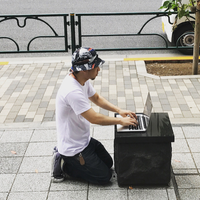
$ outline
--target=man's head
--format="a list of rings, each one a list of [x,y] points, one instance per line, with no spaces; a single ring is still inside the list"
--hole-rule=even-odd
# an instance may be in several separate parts
[[[72,66],[71,68],[74,72],[79,71],[84,71],[93,69],[100,66],[104,64],[105,61],[99,58],[98,55],[94,49],[90,48],[81,47],[74,52],[72,56]]]

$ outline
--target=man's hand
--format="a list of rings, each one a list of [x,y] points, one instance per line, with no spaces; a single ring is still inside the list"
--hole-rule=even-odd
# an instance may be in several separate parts
[[[127,126],[131,125],[136,126],[138,125],[137,117],[135,113],[129,110],[120,110],[119,113],[123,118],[122,119],[121,125],[123,126]]]
[[[137,119],[137,117],[135,113],[129,110],[120,110],[119,113],[122,117],[126,117],[129,116],[129,117]]]
[[[119,123],[123,126],[127,126],[131,125],[136,126],[138,125],[138,122],[136,118],[127,117],[123,117],[122,119],[121,117],[121,122]]]

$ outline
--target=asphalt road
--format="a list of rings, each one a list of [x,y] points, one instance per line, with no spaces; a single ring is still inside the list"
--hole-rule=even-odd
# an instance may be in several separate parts
[[[145,12],[154,12],[158,11],[162,1],[156,0],[149,1],[145,0],[141,1],[131,0],[117,0],[113,1],[105,0],[98,1],[94,0],[92,1],[84,0],[86,1],[70,0],[41,0],[43,1],[35,0],[0,0],[0,15],[9,14],[54,14],[87,13],[100,13]],[[149,17],[145,16],[121,16],[91,17],[82,17],[82,34],[128,34],[137,33]],[[90,46],[94,48],[110,48],[153,47],[163,46],[164,42],[160,38],[153,36],[143,37],[121,36],[119,37],[112,37],[84,38],[82,46]],[[19,45],[21,50],[26,50],[27,44],[33,37],[40,35],[52,34],[48,27],[42,23],[35,20],[27,20],[25,28],[19,28],[17,25],[16,20],[10,20],[5,22],[0,23],[0,37],[12,37]],[[31,49],[35,50],[44,49],[60,49],[64,48],[63,39],[54,39],[51,43],[48,39],[43,41],[39,39],[31,44]],[[143,31],[143,33],[153,33],[151,32],[162,34],[161,21],[159,17],[148,24]],[[57,18],[44,19],[54,27],[58,35],[63,35],[63,22],[62,18],[56,17]],[[50,56],[71,54],[71,50],[69,53],[25,54],[0,54],[0,57],[39,56]],[[145,51],[117,51],[101,52],[107,54],[154,54],[161,52],[157,50]],[[12,42],[5,40],[0,40],[0,51],[11,50],[16,49]],[[24,25],[24,19],[20,17],[19,24]],[[70,27],[68,27],[69,44],[71,43],[70,38]],[[162,50],[162,53],[172,53],[172,51]]]

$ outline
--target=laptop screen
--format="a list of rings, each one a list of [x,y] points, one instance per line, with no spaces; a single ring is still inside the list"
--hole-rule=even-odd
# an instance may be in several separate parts
[[[144,112],[143,113],[149,117],[150,117],[153,105],[152,107],[152,105],[151,96],[150,98],[150,93],[148,93],[148,94],[144,108]]]

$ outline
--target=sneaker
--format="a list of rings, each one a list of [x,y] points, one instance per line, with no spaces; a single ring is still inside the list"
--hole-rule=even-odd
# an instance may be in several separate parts
[[[57,147],[54,147],[53,154],[53,156],[51,166],[51,178],[53,182],[58,183],[64,181],[63,168],[64,161],[58,151]]]

